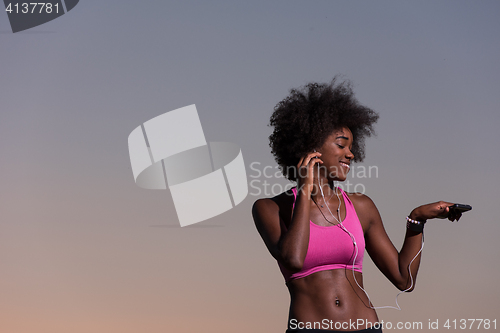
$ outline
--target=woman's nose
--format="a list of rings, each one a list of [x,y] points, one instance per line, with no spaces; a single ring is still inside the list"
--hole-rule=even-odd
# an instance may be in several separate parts
[[[346,158],[350,159],[350,160],[354,158],[354,156],[350,149],[349,148],[346,154]]]

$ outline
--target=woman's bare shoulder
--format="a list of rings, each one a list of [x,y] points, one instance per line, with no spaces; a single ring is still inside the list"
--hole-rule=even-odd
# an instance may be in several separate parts
[[[358,193],[348,193],[348,196],[352,203],[355,209],[357,215],[363,227],[365,233],[369,230],[372,224],[381,221],[379,212],[375,204],[370,197],[364,194]]]
[[[257,199],[254,203],[252,211],[263,212],[275,213],[284,210],[293,203],[293,199],[294,195],[291,189],[277,195],[273,197]]]
[[[252,209],[252,213],[256,228],[261,236],[270,252],[276,259],[280,258],[278,247],[279,240],[284,231],[281,221],[286,225],[287,225],[289,219],[286,215],[291,215],[292,209],[292,201],[290,201],[290,195],[288,191],[271,198],[264,198],[256,200]],[[292,195],[291,198],[293,201],[293,192],[290,191]]]
[[[352,193],[344,192],[346,193],[348,197],[356,208],[365,209],[371,209],[376,208],[375,204],[371,198],[365,194],[356,192]]]

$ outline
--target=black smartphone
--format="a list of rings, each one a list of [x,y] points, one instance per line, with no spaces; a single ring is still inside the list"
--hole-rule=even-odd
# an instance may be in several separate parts
[[[449,211],[455,213],[461,213],[469,211],[472,209],[472,206],[463,204],[455,204],[451,206],[449,206]]]

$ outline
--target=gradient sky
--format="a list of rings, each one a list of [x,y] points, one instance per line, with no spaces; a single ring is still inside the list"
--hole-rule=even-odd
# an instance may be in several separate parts
[[[474,207],[458,224],[436,219],[426,225],[424,253],[415,292],[398,297],[403,310],[378,310],[379,318],[385,321],[422,321],[426,328],[428,321],[469,318],[499,319],[498,258],[500,251],[497,195],[500,135],[500,1],[108,1],[82,0],[71,12],[41,26],[13,35],[5,12],[0,14],[0,331],[9,333],[284,332],[290,299],[280,271],[255,230],[250,212],[253,201],[266,195],[264,181],[250,165],[276,167],[268,146],[269,118],[276,103],[287,95],[289,89],[313,81],[327,82],[337,73],[352,81],[358,100],[380,113],[376,137],[368,139],[364,165],[378,167],[378,177],[349,179],[356,184],[362,184],[381,212],[387,232],[398,249],[403,241],[406,215],[418,205],[441,200],[470,204]],[[257,179],[247,198],[235,209],[191,227],[180,228],[169,191],[144,190],[134,184],[128,153],[127,137],[134,128],[155,116],[191,104],[196,104],[207,140],[233,142],[241,146],[249,180]],[[376,306],[393,305],[397,291],[365,256],[364,284]],[[287,181],[272,176],[267,183],[285,186]]]

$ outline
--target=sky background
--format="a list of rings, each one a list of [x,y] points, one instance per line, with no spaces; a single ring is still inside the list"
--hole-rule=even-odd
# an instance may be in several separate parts
[[[282,275],[254,227],[250,211],[255,199],[275,195],[288,182],[273,175],[268,180],[257,175],[266,165],[277,170],[267,142],[272,129],[267,126],[273,108],[291,89],[311,81],[328,82],[337,73],[351,80],[358,100],[380,113],[376,137],[368,138],[364,163],[353,168],[376,166],[378,175],[347,178],[373,199],[382,215],[387,232],[398,249],[404,241],[405,218],[414,207],[440,199],[474,206],[458,223],[435,219],[426,224],[423,255],[416,291],[398,297],[402,310],[378,310],[381,321],[421,321],[426,329],[429,321],[466,318],[499,319],[499,240],[498,206],[500,123],[500,1],[210,1],[110,1],[82,0],[72,11],[53,21],[13,35],[5,11],[0,15],[0,331],[4,333],[269,332],[286,331],[289,297]],[[207,141],[231,141],[241,147],[249,181],[253,181],[248,197],[233,210],[190,227],[180,228],[170,192],[140,189],[133,180],[126,139],[133,129],[153,117],[190,104],[196,104]],[[395,305],[396,290],[365,255],[364,284],[376,306]]]

